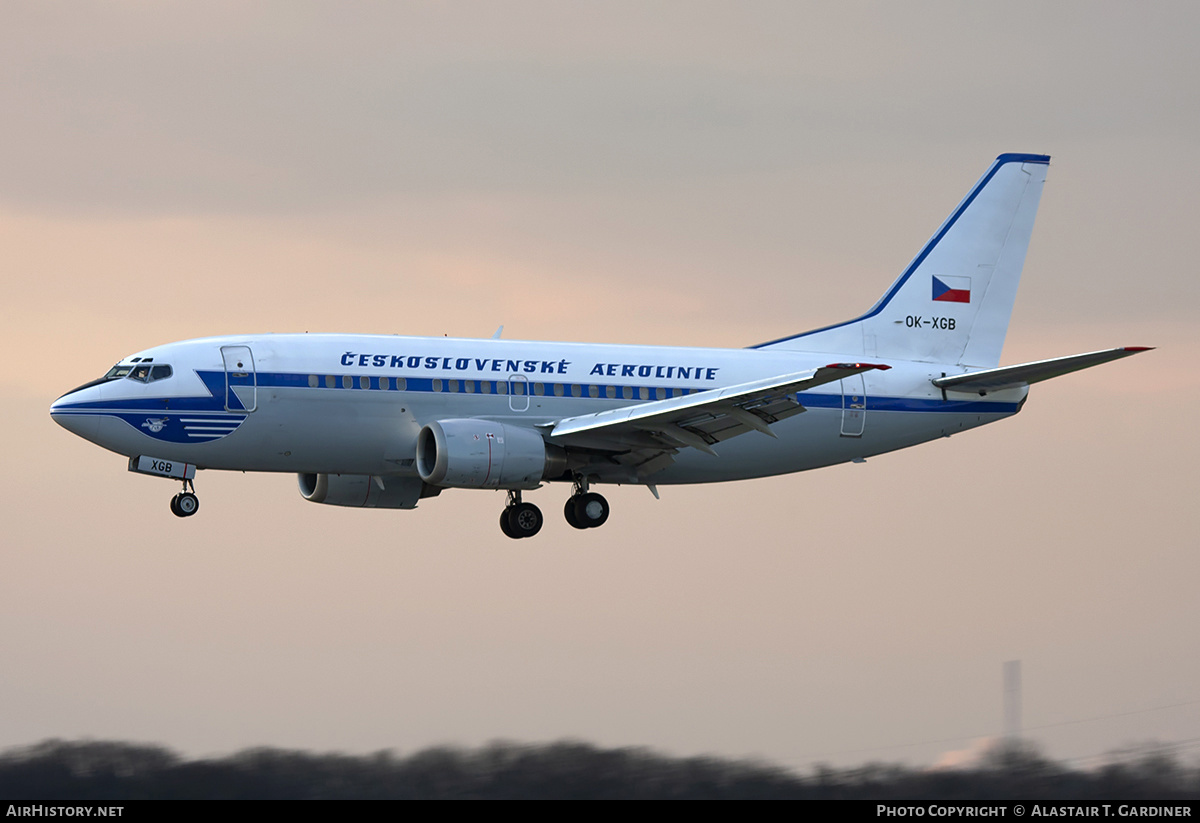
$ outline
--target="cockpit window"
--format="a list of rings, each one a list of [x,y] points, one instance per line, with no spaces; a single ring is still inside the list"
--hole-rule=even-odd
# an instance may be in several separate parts
[[[132,369],[126,376],[130,379],[145,383],[149,383],[168,378],[172,375],[172,370],[171,366],[162,364],[153,366],[147,363],[143,363],[132,367]]]
[[[91,381],[76,388],[66,394],[70,394],[108,382],[125,378],[137,380],[144,383],[153,382],[171,377],[173,373],[171,365],[162,364],[154,365],[151,358],[141,359],[140,364],[118,364],[113,367],[101,378]]]

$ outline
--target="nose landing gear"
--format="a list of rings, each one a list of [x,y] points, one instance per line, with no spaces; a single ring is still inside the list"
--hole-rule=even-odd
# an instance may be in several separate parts
[[[170,501],[170,511],[178,517],[188,517],[195,514],[199,507],[199,501],[197,496],[194,492],[194,487],[190,480],[184,479],[183,484],[183,490],[176,494]]]

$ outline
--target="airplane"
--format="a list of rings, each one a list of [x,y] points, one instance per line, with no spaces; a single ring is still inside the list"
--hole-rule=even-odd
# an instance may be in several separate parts
[[[609,519],[609,502],[593,488],[605,484],[644,484],[657,498],[659,486],[730,481],[789,473],[868,458],[1008,418],[1022,410],[1031,384],[1146,351],[1149,347],[1122,347],[1003,367],[998,365],[1050,159],[1046,154],[1001,154],[875,305],[859,318],[739,349],[633,346],[476,339],[334,334],[254,334],[174,342],[124,357],[102,377],[62,395],[50,408],[53,420],[68,430],[128,459],[128,470],[182,482],[169,507],[179,517],[193,516],[200,507],[193,480],[198,469],[296,473],[302,498],[323,505],[409,509],[447,489],[506,490],[500,528],[510,538],[535,536],[545,522],[540,509],[521,495],[546,483],[571,484],[564,517],[575,529],[597,528]]]

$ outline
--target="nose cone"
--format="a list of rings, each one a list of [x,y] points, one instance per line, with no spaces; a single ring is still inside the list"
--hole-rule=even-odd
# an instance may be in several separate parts
[[[50,406],[50,415],[54,421],[69,431],[91,441],[96,433],[100,418],[90,410],[100,400],[99,387],[83,387],[62,396]]]

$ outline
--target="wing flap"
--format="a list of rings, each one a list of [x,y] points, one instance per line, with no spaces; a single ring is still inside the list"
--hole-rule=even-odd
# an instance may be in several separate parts
[[[889,369],[885,364],[840,363],[678,397],[636,404],[560,420],[548,434],[553,443],[585,445],[594,448],[605,442],[613,449],[644,448],[648,437],[665,449],[693,447],[714,455],[713,444],[750,431],[772,434],[770,424],[805,411],[796,396],[798,392],[874,369]]]
[[[985,393],[1010,388],[1021,387],[1150,350],[1153,347],[1123,347],[974,372],[966,374],[935,378],[931,382],[936,386],[945,390]]]

